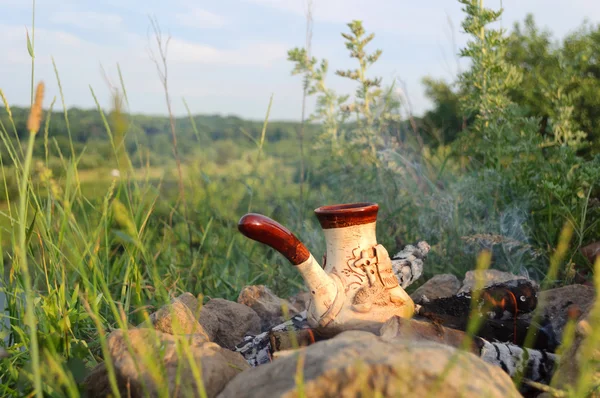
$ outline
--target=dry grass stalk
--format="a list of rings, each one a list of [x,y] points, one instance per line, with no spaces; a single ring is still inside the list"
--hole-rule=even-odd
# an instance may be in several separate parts
[[[29,117],[27,123],[27,129],[31,132],[36,134],[39,130],[41,125],[42,115],[43,110],[42,105],[44,95],[44,91],[45,87],[43,82],[39,82],[36,89],[35,99],[31,109]]]

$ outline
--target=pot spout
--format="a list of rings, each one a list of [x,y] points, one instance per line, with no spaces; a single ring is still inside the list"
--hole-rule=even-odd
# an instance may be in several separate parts
[[[248,213],[241,218],[238,223],[238,228],[241,233],[249,238],[267,245],[276,250],[297,267],[310,291],[312,299],[311,312],[308,316],[318,321],[334,310],[334,302],[340,302],[336,300],[338,293],[343,294],[345,290],[338,291],[338,283],[329,275],[325,272],[306,247],[292,232],[280,224],[266,216],[254,213]]]

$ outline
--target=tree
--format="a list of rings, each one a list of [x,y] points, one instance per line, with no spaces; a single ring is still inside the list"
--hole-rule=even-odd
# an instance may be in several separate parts
[[[562,43],[553,41],[550,31],[541,31],[536,25],[532,15],[528,15],[522,26],[517,22],[508,42],[507,61],[519,67],[524,75],[520,85],[511,90],[510,96],[513,100],[526,108],[529,116],[537,116],[541,118],[540,133],[546,137],[546,145],[565,145],[572,146],[584,153],[597,153],[600,149],[600,134],[596,127],[600,121],[600,60],[600,30],[586,25],[566,37]]]
[[[337,148],[340,137],[340,129],[346,118],[346,115],[340,113],[340,108],[348,98],[348,96],[341,96],[327,86],[326,79],[329,67],[327,60],[318,61],[317,57],[310,57],[307,50],[303,48],[294,48],[288,52],[288,60],[294,63],[294,68],[291,75],[303,75],[304,80],[304,84],[307,88],[306,94],[309,96],[317,95],[317,102],[315,111],[310,115],[309,120],[313,122],[318,122],[323,124],[322,134],[318,138],[319,142],[329,142],[333,151]]]
[[[462,114],[460,107],[460,95],[453,90],[450,84],[443,80],[426,77],[421,80],[425,88],[425,94],[433,103],[433,109],[426,111],[423,117],[423,122],[425,126],[436,139],[440,143],[444,144],[452,142],[457,138],[459,132],[465,127],[466,119]]]

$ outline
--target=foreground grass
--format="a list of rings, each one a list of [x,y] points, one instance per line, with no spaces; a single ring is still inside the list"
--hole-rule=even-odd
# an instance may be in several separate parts
[[[262,248],[253,246],[236,232],[237,215],[260,206],[265,210],[285,199],[265,200],[264,192],[249,193],[239,182],[240,175],[226,176],[217,174],[202,177],[191,162],[183,167],[184,186],[191,198],[189,204],[193,211],[185,217],[173,188],[177,184],[168,168],[147,167],[143,169],[121,168],[121,177],[113,177],[110,168],[97,170],[77,170],[76,157],[65,161],[61,179],[54,179],[43,164],[31,173],[32,152],[26,152],[22,162],[15,165],[21,187],[18,198],[7,198],[2,209],[2,229],[4,282],[2,288],[5,294],[10,328],[2,330],[11,357],[2,361],[0,394],[14,396],[33,391],[37,394],[79,396],[81,378],[99,362],[107,359],[106,337],[114,328],[126,329],[147,319],[148,313],[186,290],[206,296],[235,299],[243,286],[254,283],[265,283],[284,293],[290,294],[300,286],[299,276],[271,256]],[[252,170],[245,186],[255,185],[256,176],[270,165],[237,165]],[[144,359],[157,378],[161,378],[162,364],[152,356]],[[274,184],[275,172],[266,178],[261,174],[262,184]],[[113,367],[107,362],[112,384],[116,387]],[[31,133],[29,149],[37,136]],[[16,154],[18,148],[10,148],[10,152]],[[225,182],[222,178],[230,178],[230,186]],[[120,151],[115,147],[115,158]]]

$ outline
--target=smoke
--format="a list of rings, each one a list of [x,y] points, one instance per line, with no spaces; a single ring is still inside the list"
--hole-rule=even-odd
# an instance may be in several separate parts
[[[448,173],[442,178],[435,179],[431,171],[437,168],[426,167],[427,159],[420,157],[386,151],[386,168],[391,171],[405,189],[402,196],[411,202],[409,209],[403,213],[404,223],[409,224],[411,218],[416,229],[410,233],[417,240],[425,240],[433,246],[431,255],[433,269],[426,265],[425,273],[454,272],[462,273],[474,268],[476,255],[483,249],[491,250],[493,254],[493,268],[538,280],[540,275],[535,264],[540,254],[532,245],[530,222],[530,205],[526,199],[511,191],[510,182],[499,172],[487,169],[468,174]],[[425,184],[414,183],[418,179]]]

